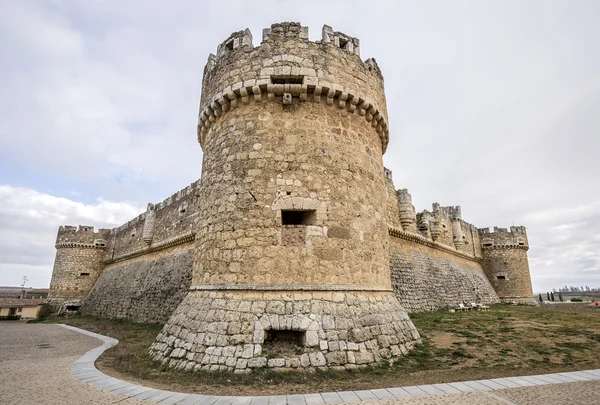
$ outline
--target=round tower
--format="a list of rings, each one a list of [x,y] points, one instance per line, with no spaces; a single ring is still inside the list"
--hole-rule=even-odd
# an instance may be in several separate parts
[[[249,30],[234,33],[218,47],[217,56],[210,55],[203,78],[198,137],[204,153],[201,180],[201,206],[192,288],[149,350],[156,359],[178,369],[247,371],[261,367],[285,369],[316,367],[352,368],[403,355],[421,338],[393,293],[390,279],[387,224],[385,218],[385,184],[382,157],[388,142],[387,116],[382,74],[374,60],[361,61],[358,40],[324,26],[321,41],[309,42],[308,29],[297,23],[281,23],[263,31],[263,44],[254,48]]]
[[[85,299],[104,268],[103,262],[107,237],[110,230],[102,229],[95,233],[93,226],[80,225],[79,227],[71,226],[61,226],[58,231],[55,247],[57,248],[48,297],[48,301],[55,311],[66,310],[78,310],[83,299]]]
[[[488,228],[480,229],[479,233],[482,249],[482,267],[501,301],[515,303],[538,304],[533,294],[527,254],[529,246],[525,226],[512,226],[509,231],[505,228],[494,227],[493,233]]]

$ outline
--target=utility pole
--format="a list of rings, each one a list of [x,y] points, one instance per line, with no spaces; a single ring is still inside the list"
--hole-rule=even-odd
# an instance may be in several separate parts
[[[23,280],[21,286],[22,292],[21,290],[21,295],[20,299],[24,299],[25,295],[25,287],[26,283],[28,280],[26,276],[23,276]]]

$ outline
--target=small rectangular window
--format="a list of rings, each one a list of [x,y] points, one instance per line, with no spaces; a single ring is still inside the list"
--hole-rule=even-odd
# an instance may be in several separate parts
[[[497,279],[500,280],[505,280],[506,278],[506,276],[497,276]]]
[[[282,225],[313,225],[316,219],[316,210],[282,210],[281,215]]]
[[[88,272],[83,272],[79,274],[81,275],[79,276],[85,277],[90,275],[90,273]]]
[[[303,83],[304,76],[302,75],[293,76],[291,75],[273,75],[269,78],[271,78],[271,83],[274,84],[298,84],[302,85]]]

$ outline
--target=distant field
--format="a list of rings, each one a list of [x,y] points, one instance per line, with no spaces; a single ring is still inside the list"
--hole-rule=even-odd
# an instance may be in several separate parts
[[[79,315],[54,320],[120,339],[117,346],[105,352],[97,362],[97,366],[107,374],[159,388],[197,393],[227,395],[253,395],[302,393],[390,387],[533,374],[600,368],[600,310],[586,307],[580,304],[564,304],[537,307],[498,305],[491,308],[489,312],[456,312],[441,311],[410,315],[424,338],[424,343],[395,364],[349,372],[285,373],[262,370],[256,373],[243,375],[175,372],[163,369],[147,357],[146,351],[160,330],[160,325],[137,324],[120,320],[98,319]]]

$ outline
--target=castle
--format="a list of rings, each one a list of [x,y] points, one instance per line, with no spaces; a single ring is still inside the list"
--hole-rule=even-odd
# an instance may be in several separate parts
[[[209,56],[203,77],[197,137],[204,153],[201,179],[158,204],[148,204],[146,212],[117,228],[94,231],[93,226],[59,227],[56,245],[57,250],[49,298],[57,309],[77,310],[103,317],[122,317],[141,322],[158,322],[166,324],[148,351],[154,359],[174,369],[246,372],[256,368],[292,369],[321,368],[348,369],[394,359],[407,353],[421,338],[407,313],[457,306],[460,302],[488,304],[500,302],[534,303],[527,258],[528,242],[525,227],[478,229],[463,220],[460,207],[433,206],[432,210],[416,213],[407,189],[395,190],[391,173],[383,167],[382,157],[390,140],[382,73],[374,59],[360,60],[359,40],[324,26],[321,41],[309,42],[307,28],[297,23],[279,23],[263,31],[261,45],[254,47],[250,30],[233,33]]]

